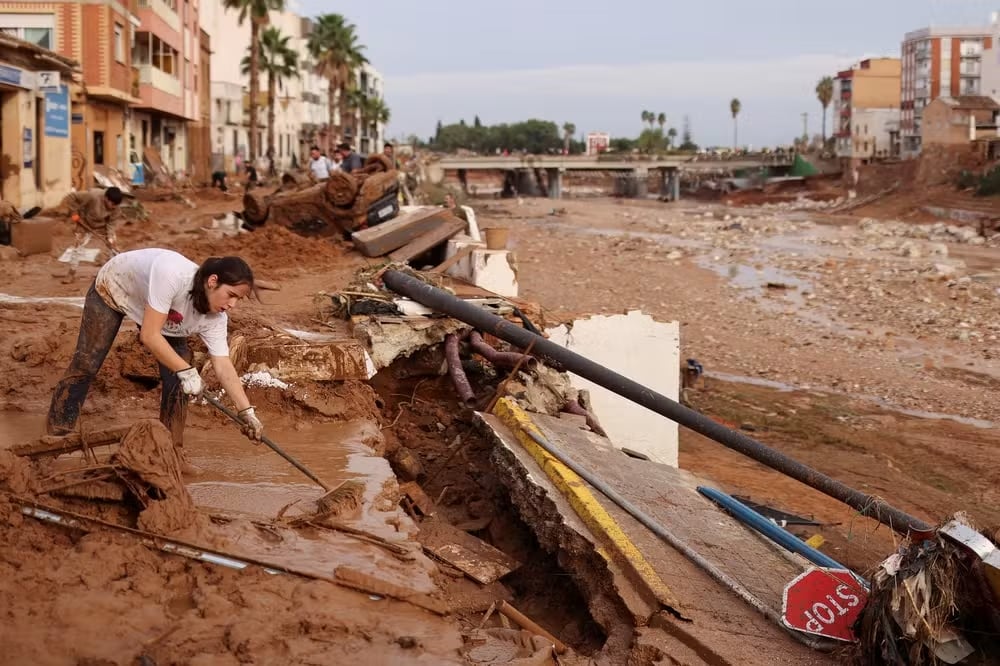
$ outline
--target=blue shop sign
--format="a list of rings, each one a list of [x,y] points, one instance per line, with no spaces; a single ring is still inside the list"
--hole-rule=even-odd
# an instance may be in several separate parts
[[[67,85],[61,85],[58,92],[45,92],[45,114],[44,118],[45,126],[45,137],[69,138],[70,105]]]
[[[5,65],[0,65],[0,83],[21,87],[22,85],[22,70],[17,68]]]

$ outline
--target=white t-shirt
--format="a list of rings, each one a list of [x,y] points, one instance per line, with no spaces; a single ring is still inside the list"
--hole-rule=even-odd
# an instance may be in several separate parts
[[[112,257],[99,271],[96,280],[96,289],[109,306],[141,325],[147,304],[156,311],[168,315],[161,334],[170,337],[186,337],[197,335],[203,340],[211,356],[229,356],[227,333],[228,318],[225,313],[202,314],[195,310],[190,292],[198,265],[175,251],[152,248],[124,252]]]
[[[327,158],[321,155],[320,157],[310,160],[310,167],[314,176],[318,180],[325,180],[329,178],[331,172],[335,170],[335,165]]]

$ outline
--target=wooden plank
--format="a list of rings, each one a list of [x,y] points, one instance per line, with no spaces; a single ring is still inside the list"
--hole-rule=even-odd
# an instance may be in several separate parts
[[[408,262],[412,259],[419,256],[446,241],[457,234],[465,230],[467,224],[459,218],[440,220],[435,228],[426,232],[405,245],[389,254],[389,258],[395,262]]]
[[[519,567],[520,563],[494,547],[471,535],[448,524],[435,520],[426,520],[421,523],[419,539],[426,550],[440,559],[462,571],[471,578],[482,584],[487,585]]]
[[[430,273],[437,274],[443,273],[463,259],[472,253],[472,251],[478,246],[472,245],[467,245],[459,250],[453,255],[431,270]]]
[[[84,434],[82,441],[80,433],[76,432],[63,436],[44,436],[36,442],[19,445],[12,448],[14,455],[33,457],[47,455],[57,455],[81,449],[85,446],[100,446],[119,442],[130,430],[131,426],[120,426],[113,428]]]
[[[435,228],[440,220],[451,216],[446,209],[434,207],[427,207],[402,214],[387,222],[353,233],[352,240],[357,248],[367,257],[381,256],[400,248],[421,235]]]

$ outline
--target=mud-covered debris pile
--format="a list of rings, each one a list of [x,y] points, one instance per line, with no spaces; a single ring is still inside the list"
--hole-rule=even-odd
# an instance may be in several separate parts
[[[113,457],[112,462],[127,471],[122,477],[134,496],[142,503],[143,508],[138,517],[138,525],[140,529],[160,534],[169,534],[196,529],[208,519],[197,510],[182,478],[181,471],[182,463],[168,430],[159,421],[148,419],[136,423],[121,442],[121,446]]]

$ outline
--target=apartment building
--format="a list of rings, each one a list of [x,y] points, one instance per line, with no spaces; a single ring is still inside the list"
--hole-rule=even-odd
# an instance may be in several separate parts
[[[853,163],[897,156],[899,152],[901,89],[901,72],[902,64],[900,58],[873,58],[864,60],[843,71],[838,72],[834,80],[834,97],[832,105],[833,135],[836,141],[836,152],[838,157]]]
[[[82,73],[76,62],[58,55],[39,43],[51,45],[51,33],[20,29],[17,33],[31,42],[12,36],[13,28],[0,29],[0,156],[0,198],[19,208],[55,205],[73,186],[73,168],[78,166],[76,160],[66,159],[71,150],[70,129],[70,98],[80,94],[79,86],[73,81]]]
[[[983,27],[944,28],[930,27],[905,34],[902,48],[901,121],[902,153],[905,158],[919,155],[921,144],[921,124],[923,111],[931,101],[942,96],[954,97],[980,95],[981,87],[983,53],[993,47],[990,28]]]
[[[317,145],[329,154],[340,140],[346,140],[356,145],[360,152],[381,151],[384,141],[384,126],[363,127],[361,112],[355,112],[342,123],[338,110],[334,118],[343,128],[343,136],[334,136],[329,129],[328,95],[329,81],[315,73],[315,64],[308,55],[307,43],[315,22],[289,11],[270,12],[268,25],[279,29],[283,35],[290,37],[289,46],[299,53],[300,75],[278,83],[275,112],[275,167],[280,170],[303,164],[312,145]],[[249,80],[242,70],[241,62],[247,54],[250,38],[249,24],[239,24],[237,12],[223,8],[222,0],[201,0],[200,17],[202,27],[218,44],[223,34],[228,48],[214,48],[211,66],[211,138],[213,167],[231,172],[249,156],[249,104],[254,103],[259,107],[257,132],[261,155],[265,154],[267,143],[267,76],[261,73],[259,99],[251,100],[249,96]],[[356,85],[370,95],[383,95],[383,78],[375,68],[366,65],[355,73]]]
[[[982,55],[981,66],[980,94],[1000,99],[1000,12],[994,12],[991,17],[991,24],[989,28],[990,40]]]
[[[44,0],[31,2],[5,2],[0,5],[0,31],[54,52],[81,64],[82,87],[70,99],[73,186],[78,189],[92,186],[93,168],[103,165],[127,172],[128,158],[130,106],[139,101],[132,84],[131,36],[138,23],[136,11],[137,0]]]
[[[355,146],[360,153],[364,154],[380,152],[384,144],[384,123],[374,123],[364,117],[361,110],[355,110],[353,114],[349,113],[347,118],[343,119],[342,124],[345,140]],[[363,91],[367,96],[382,98],[384,94],[384,81],[380,73],[369,63],[359,68],[355,73],[355,83],[358,89]]]
[[[187,172],[192,167],[188,137],[188,124],[200,118],[198,95],[201,85],[201,71],[202,43],[199,22],[199,5],[202,0],[134,0],[137,6],[138,23],[132,43],[132,57],[136,70],[132,91],[139,100],[134,106],[131,119],[132,149],[141,160],[150,148],[168,170]]]

